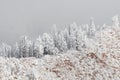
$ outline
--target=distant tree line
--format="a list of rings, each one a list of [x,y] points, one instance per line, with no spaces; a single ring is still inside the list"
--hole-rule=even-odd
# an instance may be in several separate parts
[[[35,41],[31,41],[27,36],[24,36],[20,37],[19,41],[15,43],[15,44],[11,46],[7,44],[3,43],[1,44],[0,49],[0,56],[7,57],[14,57],[18,58],[25,57],[35,57],[39,58],[43,56],[44,55],[54,55],[65,52],[68,50],[72,50],[83,51],[87,48],[89,47],[93,47],[95,45],[93,44],[91,45],[92,41],[94,44],[98,38],[96,38],[98,31],[100,34],[98,35],[102,36],[100,32],[101,32],[107,28],[111,28],[110,27],[106,25],[100,26],[96,26],[94,23],[93,19],[91,19],[90,22],[90,24],[80,25],[78,26],[75,22],[67,27],[63,30],[57,30],[57,28],[55,24],[53,25],[53,29],[51,33],[52,34],[44,33],[43,34],[43,35],[38,37]],[[113,25],[111,25],[115,27],[119,27],[119,25],[118,16],[114,16],[112,20],[113,20]]]

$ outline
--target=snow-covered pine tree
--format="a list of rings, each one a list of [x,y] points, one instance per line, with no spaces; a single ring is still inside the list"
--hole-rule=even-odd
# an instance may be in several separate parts
[[[88,34],[87,34],[89,38],[93,38],[95,36],[95,32],[96,30],[93,18],[90,19],[90,24],[88,32]]]
[[[57,47],[58,42],[57,44],[58,40],[58,31],[56,25],[54,23],[53,28],[53,32],[52,32],[54,43],[55,47]]]
[[[83,32],[84,30],[86,35],[89,31],[89,25],[87,24],[83,24],[78,27],[81,27],[81,29]]]
[[[69,33],[68,28],[66,28],[62,31],[63,33],[62,32],[63,35],[67,45],[67,50],[69,47]]]
[[[2,43],[1,48],[0,46],[1,50],[0,54],[1,52],[1,56],[6,57],[11,57],[11,46],[4,43]]]
[[[119,28],[119,19],[117,14],[116,16],[112,17],[113,26],[117,28],[118,26]]]
[[[32,55],[32,49],[31,51],[32,47],[31,49],[32,45],[31,39],[30,41],[27,36],[22,36],[20,40],[18,46],[19,44],[19,52],[20,56],[18,57],[30,57],[28,56]]]
[[[67,51],[67,45],[66,40],[64,36],[64,32],[62,30],[58,35],[58,42],[57,46],[58,44],[57,48],[58,48],[60,52],[64,52]]]
[[[36,40],[34,44],[32,45],[34,46],[33,49],[33,57],[38,57],[36,58],[41,57],[43,56],[43,52],[44,50],[41,37],[39,36]]]
[[[16,44],[12,47],[12,51],[11,56],[14,57],[19,58],[19,47],[17,41]]]
[[[71,49],[75,50],[77,48],[75,47],[76,41],[76,34],[77,28],[78,28],[76,23],[74,22],[75,23],[71,24],[68,30],[69,30],[69,41],[68,46],[69,44],[68,48]]]
[[[32,57],[33,57],[33,43],[30,39],[28,44],[29,50],[29,55],[27,56]]]
[[[82,46],[82,38],[83,32],[81,26],[77,29],[76,34],[76,50],[80,51]]]
[[[54,44],[54,41],[52,36],[46,33],[44,33],[42,37],[42,39],[44,50],[44,55],[48,54],[53,55],[51,54],[56,54],[57,51],[54,50],[57,50]]]

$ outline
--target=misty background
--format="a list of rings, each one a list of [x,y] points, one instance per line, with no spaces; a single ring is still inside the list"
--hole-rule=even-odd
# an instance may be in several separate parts
[[[5,42],[9,44],[15,43],[19,38],[20,36],[24,35],[28,35],[31,39],[36,38],[39,36],[37,35],[42,35],[42,33],[47,32],[51,32],[53,24],[56,24],[59,29],[61,29],[70,24],[74,22],[75,22],[78,24],[84,24],[88,23],[89,24],[90,17],[94,17],[95,22],[96,26],[97,24],[101,25],[105,23],[107,23],[109,26],[111,23],[111,17],[117,14],[119,15],[120,13],[120,0],[0,0],[0,43],[3,42]]]

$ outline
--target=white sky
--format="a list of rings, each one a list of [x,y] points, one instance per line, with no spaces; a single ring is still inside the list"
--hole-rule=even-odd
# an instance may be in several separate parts
[[[31,37],[32,38],[36,38],[38,35],[43,33],[44,32],[50,32],[51,28],[54,23],[60,28],[61,27],[63,28],[73,22],[77,22],[79,24],[84,24],[89,23],[89,21],[90,17],[94,17],[95,21],[96,24],[100,24],[101,25],[104,23],[110,24],[111,20],[111,17],[117,14],[120,14],[120,0],[0,0],[0,42],[6,42],[10,44],[13,43],[18,40],[18,38],[22,35],[27,35]]]

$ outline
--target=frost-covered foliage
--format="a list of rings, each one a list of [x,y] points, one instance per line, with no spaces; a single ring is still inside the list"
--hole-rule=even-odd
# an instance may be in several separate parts
[[[108,54],[103,54],[102,57],[100,57],[96,54],[94,53],[90,53],[84,54],[77,51],[69,51],[63,54],[59,54],[55,56],[47,55],[46,55],[40,59],[36,58],[19,58],[21,59],[13,58],[6,58],[0,57],[0,80],[120,80],[120,63],[119,65],[120,59],[118,59],[116,58],[120,56],[116,56],[115,55],[116,59]]]
[[[35,42],[33,46],[34,46],[33,49],[33,57],[42,57],[43,55],[43,48],[44,50],[42,40],[40,36],[39,36]]]
[[[32,49],[32,44],[31,40],[29,40],[27,36],[22,36],[20,39],[19,44],[18,42],[19,46],[18,44],[19,48],[19,57],[28,57],[33,55],[32,52],[33,54]]]
[[[94,23],[93,17],[92,19],[91,17],[90,24],[86,24],[78,25],[74,22],[74,23],[69,25],[69,26],[62,30],[57,30],[57,28],[55,24],[52,26],[54,27],[52,33],[52,34],[45,33],[41,36],[38,37],[35,41],[31,41],[27,36],[22,36],[18,42],[16,42],[16,44],[12,46],[8,45],[4,43],[1,45],[0,50],[0,56],[7,57],[14,57],[18,58],[25,57],[35,57],[40,58],[44,55],[48,55],[47,54],[51,55],[55,55],[61,53],[63,53],[69,50],[75,50],[79,51],[83,53],[87,53],[89,51],[94,52],[101,55],[101,53],[105,51],[108,52],[109,50],[109,52],[113,50],[111,46],[111,49],[109,45],[109,47],[104,46],[109,42],[112,45],[117,42],[118,44],[119,42],[120,41],[115,38],[114,39],[112,38],[116,36],[120,37],[120,33],[119,32],[120,28],[119,24],[118,15],[117,15],[112,18],[112,24],[113,25],[109,26],[105,24],[102,26],[96,26]],[[111,37],[108,35],[112,35]],[[115,40],[114,41],[114,42],[111,41]]]

